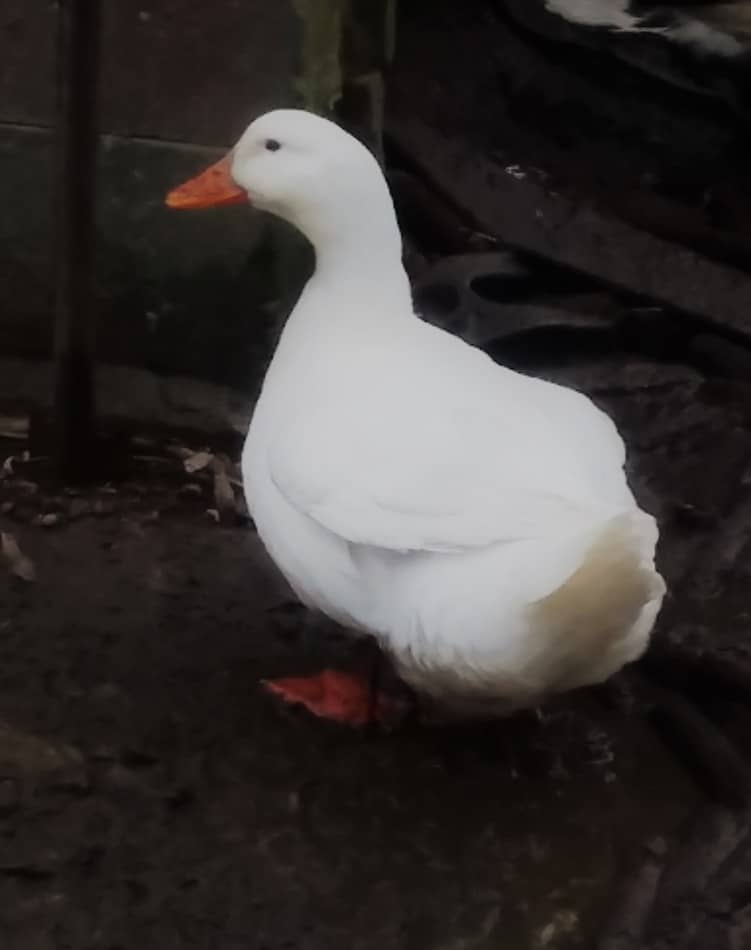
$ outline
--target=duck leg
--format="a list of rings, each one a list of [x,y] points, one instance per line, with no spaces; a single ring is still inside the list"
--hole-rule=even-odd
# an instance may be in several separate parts
[[[367,674],[326,669],[309,676],[280,678],[262,681],[264,688],[287,704],[302,706],[315,716],[353,727],[360,727],[379,722],[386,715],[388,700],[382,696],[372,697],[371,679]]]
[[[303,707],[315,716],[356,728],[372,725],[391,727],[402,718],[406,704],[400,698],[383,688],[384,665],[386,661],[375,639],[368,638],[373,641],[368,644],[370,660],[367,670],[354,672],[327,668],[313,675],[272,679],[263,681],[264,688],[287,704]]]

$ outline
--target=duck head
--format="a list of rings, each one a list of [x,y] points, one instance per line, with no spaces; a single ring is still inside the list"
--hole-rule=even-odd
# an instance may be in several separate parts
[[[368,236],[400,244],[392,202],[386,183],[376,159],[365,146],[334,123],[304,110],[277,110],[261,116],[250,125],[230,154],[196,177],[172,190],[166,198],[167,206],[179,209],[197,209],[245,202],[285,219],[305,234],[317,250]]]

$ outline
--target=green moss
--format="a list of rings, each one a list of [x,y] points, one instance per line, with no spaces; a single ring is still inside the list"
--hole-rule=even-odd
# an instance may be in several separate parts
[[[384,0],[380,3],[361,0],[291,0],[302,25],[300,64],[295,85],[303,107],[322,114],[331,114],[341,99],[344,87],[351,83],[372,83],[372,76],[392,61],[395,49],[397,0]]]
[[[350,0],[292,0],[294,8],[302,22],[303,28],[299,70],[295,85],[304,107],[321,115],[332,112],[341,95],[343,81],[341,59],[341,47],[344,18]]]
[[[386,63],[390,64],[393,60],[395,54],[396,42],[397,20],[397,0],[385,0],[384,27],[384,54]]]

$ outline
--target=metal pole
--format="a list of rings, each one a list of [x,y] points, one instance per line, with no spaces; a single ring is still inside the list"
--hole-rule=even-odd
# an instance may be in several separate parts
[[[80,480],[91,470],[94,418],[95,317],[92,281],[94,260],[95,188],[97,140],[97,83],[99,50],[100,0],[59,0],[59,54],[58,164],[58,227],[55,332],[55,393],[54,454],[59,475],[64,479]]]

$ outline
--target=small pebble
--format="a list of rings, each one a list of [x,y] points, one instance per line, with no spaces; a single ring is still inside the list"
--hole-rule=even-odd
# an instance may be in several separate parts
[[[61,523],[61,516],[56,513],[47,513],[43,514],[39,514],[34,517],[32,521],[32,525],[48,528],[56,526]]]

